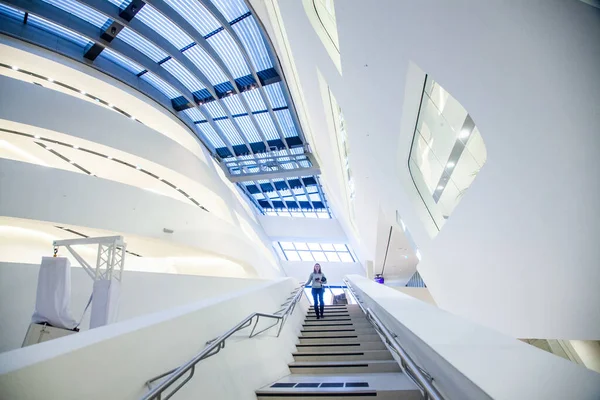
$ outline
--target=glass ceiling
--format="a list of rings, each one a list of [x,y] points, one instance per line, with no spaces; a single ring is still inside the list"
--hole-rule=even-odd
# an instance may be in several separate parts
[[[233,175],[241,175],[309,168],[313,166],[305,151],[305,142],[284,82],[278,72],[276,60],[259,22],[243,0],[166,0],[153,6],[143,2],[135,7],[131,6],[131,0],[43,0],[44,8],[35,2],[19,5],[19,9],[0,4],[0,18],[8,18],[45,31],[81,48],[82,55],[92,61],[99,57],[112,63],[128,73],[152,86],[171,103],[181,119],[195,127],[195,133]],[[299,177],[273,180],[269,183],[282,188],[266,192],[266,183],[249,180],[239,184],[263,213],[272,210],[321,210],[330,215],[317,178],[313,176],[302,177],[302,171],[298,171]],[[116,26],[118,32],[112,41],[102,41],[99,36]],[[91,55],[92,45],[103,47],[99,55]],[[288,192],[281,192],[286,184]]]

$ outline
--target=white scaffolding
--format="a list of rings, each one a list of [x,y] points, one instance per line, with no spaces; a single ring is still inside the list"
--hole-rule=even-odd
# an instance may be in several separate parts
[[[94,281],[91,306],[90,329],[109,324],[115,322],[118,309],[118,304],[120,293],[120,288],[125,261],[126,245],[122,236],[111,236],[107,237],[87,238],[59,240],[53,241],[55,256],[61,246],[65,247],[80,264],[86,272]],[[72,247],[80,245],[98,245],[95,269]]]
[[[65,247],[80,264],[86,272],[94,281],[115,279],[121,282],[125,259],[126,245],[122,236],[110,236],[105,237],[73,239],[57,240],[53,242],[55,254],[61,246]],[[79,245],[98,245],[96,265],[94,268],[78,254],[76,250],[72,247]]]

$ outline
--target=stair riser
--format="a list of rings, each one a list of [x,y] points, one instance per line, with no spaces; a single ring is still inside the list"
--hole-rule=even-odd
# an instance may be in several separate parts
[[[305,331],[301,332],[301,337],[312,337],[316,336],[325,337],[329,336],[352,335],[357,335],[355,334],[361,335],[376,334],[376,331],[372,328],[367,327],[367,328],[339,331],[341,330],[324,330],[324,329],[317,331]]]
[[[353,324],[349,325],[345,325],[331,326],[326,325],[320,326],[303,326],[302,331],[310,332],[317,331],[343,331],[348,329],[361,330],[369,329],[373,329],[373,326],[369,324]]]
[[[358,325],[372,325],[365,319],[357,319],[352,320],[348,321],[337,321],[329,319],[321,320],[314,321],[304,322],[303,326],[308,327],[330,326],[331,325],[339,326]]]
[[[366,388],[366,390],[357,390],[349,392],[344,392],[340,393],[328,391],[326,396],[311,396],[309,393],[303,394],[297,392],[287,391],[285,396],[277,396],[275,393],[267,395],[257,394],[257,400],[350,400],[371,400],[375,399],[380,400],[396,400],[400,399],[405,400],[417,400],[422,398],[419,391],[404,391],[400,390],[388,391],[376,391],[376,396],[370,395],[358,396],[357,393],[374,393]],[[295,396],[290,394],[299,393]],[[352,393],[349,397],[348,393]]]
[[[392,360],[393,358],[389,351],[384,350],[380,351],[376,351],[366,352],[361,355],[331,355],[326,353],[322,356],[316,355],[304,356],[299,353],[294,356],[294,360],[300,362],[309,362],[332,361],[358,361],[381,360]]]
[[[301,368],[290,366],[290,371],[294,374],[337,374],[341,375],[352,374],[364,374],[377,373],[398,372],[402,372],[398,364],[394,362],[395,363],[384,363],[364,364],[367,366],[354,366],[350,367],[346,366],[326,367],[321,367],[317,366],[311,367],[305,367]]]
[[[300,337],[299,340],[301,344],[329,344],[355,342],[362,343],[372,341],[380,341],[380,337],[377,335],[339,335],[342,336],[352,336],[350,337],[331,337],[318,338]]]
[[[385,350],[386,348],[385,344],[379,340],[374,342],[364,342],[359,345],[353,346],[333,346],[329,345],[319,346],[314,346],[310,345],[304,346],[296,346],[297,352],[323,352],[325,353],[335,351],[342,351],[353,352],[357,351],[378,350]],[[358,342],[349,342],[353,344]]]

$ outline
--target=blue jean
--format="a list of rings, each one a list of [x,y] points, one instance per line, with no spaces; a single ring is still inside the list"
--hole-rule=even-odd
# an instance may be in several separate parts
[[[312,288],[312,294],[314,301],[314,309],[318,316],[320,310],[320,312],[321,316],[323,314],[324,306],[324,298],[323,300],[324,292],[324,288]],[[319,304],[320,302],[320,306],[319,308]]]

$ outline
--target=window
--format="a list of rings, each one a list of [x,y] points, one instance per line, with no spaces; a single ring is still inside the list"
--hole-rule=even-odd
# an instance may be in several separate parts
[[[300,261],[323,262],[339,262],[350,263],[355,262],[355,258],[349,248],[346,244],[307,243],[303,242],[277,242],[275,246],[279,248],[288,261]]]
[[[355,200],[355,188],[353,176],[350,166],[350,149],[345,120],[342,110],[332,92],[327,85],[326,91],[328,98],[325,103],[329,103],[329,110],[325,110],[331,115],[331,119],[334,127],[340,165],[345,182],[344,183],[346,194],[347,207],[351,225],[356,232],[354,200]],[[323,77],[319,73],[321,85],[326,85]]]
[[[487,155],[485,145],[478,129],[473,120],[464,107],[435,81],[426,77],[418,118],[411,147],[408,165],[413,182],[438,231],[449,217],[485,163]]]

